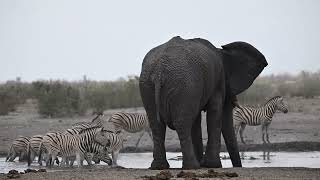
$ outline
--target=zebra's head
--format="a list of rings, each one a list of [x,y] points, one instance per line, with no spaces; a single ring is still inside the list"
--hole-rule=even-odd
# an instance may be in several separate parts
[[[99,129],[95,135],[94,140],[96,142],[102,146],[105,148],[103,149],[108,149],[106,148],[110,147],[110,140],[109,133],[111,133],[107,130],[104,130],[103,126],[102,128],[99,128]]]
[[[107,149],[104,149],[97,154],[95,154],[93,159],[96,163],[97,162],[100,160],[106,163],[110,166],[112,165],[112,159],[110,157]]]
[[[283,97],[280,96],[276,98],[276,102],[275,106],[276,104],[276,109],[282,111],[283,113],[287,113],[288,112],[288,108],[285,102],[284,101]]]

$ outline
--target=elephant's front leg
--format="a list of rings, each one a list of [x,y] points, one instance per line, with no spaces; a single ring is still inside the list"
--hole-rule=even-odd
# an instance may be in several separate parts
[[[187,119],[181,120],[183,119],[176,119],[174,125],[175,126],[180,141],[181,149],[183,157],[183,161],[182,166],[183,169],[195,169],[200,168],[200,165],[195,155],[194,148],[192,141],[191,133],[192,123],[193,122],[192,119]],[[184,117],[186,116],[182,116],[180,117]]]
[[[204,167],[214,168],[218,168],[222,167],[219,154],[220,153],[221,141],[222,115],[222,97],[217,96],[214,100],[209,107],[207,111],[207,126],[208,138],[206,150],[204,159],[201,164]]]
[[[151,165],[150,169],[159,170],[164,169],[168,169],[169,167],[169,163],[168,163],[166,158],[165,143],[165,139],[166,127],[164,123],[156,122],[150,124],[152,130],[154,147],[153,150],[153,157],[154,159]]]
[[[203,145],[202,138],[201,121],[201,114],[200,112],[192,127],[191,133],[192,137],[192,141],[194,150],[194,152],[198,161],[198,162],[202,162],[201,161],[203,157]]]

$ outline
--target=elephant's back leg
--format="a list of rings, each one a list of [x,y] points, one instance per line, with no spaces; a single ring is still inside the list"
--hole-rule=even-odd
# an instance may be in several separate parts
[[[201,119],[201,113],[200,111],[192,126],[191,133],[192,138],[192,142],[194,149],[195,154],[198,161],[198,162],[202,162],[201,161],[203,157],[203,147],[202,136]]]
[[[195,149],[193,142],[193,138],[199,140],[199,134],[201,130],[200,124],[197,124],[194,129],[193,126],[197,119],[199,115],[200,111],[199,104],[197,103],[199,98],[192,99],[192,96],[187,96],[183,98],[177,98],[175,102],[170,107],[170,112],[174,112],[171,115],[172,123],[177,132],[180,142],[181,149],[183,157],[183,165],[182,163],[184,169],[195,169],[200,167],[199,162],[197,158],[198,155],[200,159],[199,153],[201,153],[201,149]],[[194,133],[191,132],[194,131]]]
[[[167,169],[169,168],[169,164],[166,159],[165,142],[166,124],[162,123],[157,120],[157,116],[155,100],[155,96],[154,87],[150,87],[141,85],[143,86],[140,86],[141,97],[148,117],[150,127],[152,132],[153,138],[154,147],[153,150],[153,156],[154,158],[150,168],[153,169]]]
[[[207,112],[207,129],[208,137],[206,149],[204,158],[201,165],[204,167],[214,168],[218,168],[222,167],[222,166],[219,155],[220,151],[221,143],[222,121],[223,103],[224,105],[225,97],[225,91],[222,81],[221,84],[217,83],[213,92],[210,98],[206,108]]]

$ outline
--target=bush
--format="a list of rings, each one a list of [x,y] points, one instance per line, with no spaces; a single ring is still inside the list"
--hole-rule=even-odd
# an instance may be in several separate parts
[[[17,105],[25,102],[27,95],[29,89],[27,84],[24,84],[18,81],[9,81],[4,84],[0,85],[0,115],[5,115],[9,113],[10,112],[14,111]]]
[[[38,101],[39,113],[44,116],[55,117],[68,116],[76,114],[81,114],[79,89],[75,88],[68,83],[64,82],[56,81],[51,81],[47,82],[43,81],[38,81],[33,83],[32,83],[34,90],[34,94]]]

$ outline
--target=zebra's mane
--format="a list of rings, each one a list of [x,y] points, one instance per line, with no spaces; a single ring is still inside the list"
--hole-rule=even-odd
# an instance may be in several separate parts
[[[104,114],[102,113],[100,111],[94,119],[93,118],[91,122],[93,122],[101,116]]]
[[[265,105],[274,100],[275,99],[283,97],[281,96],[276,96],[271,98],[263,105]]]
[[[81,135],[79,134],[87,133],[85,132],[91,131],[95,129],[102,128],[98,126],[92,126],[94,127],[84,128],[86,129],[81,129],[78,134]]]

